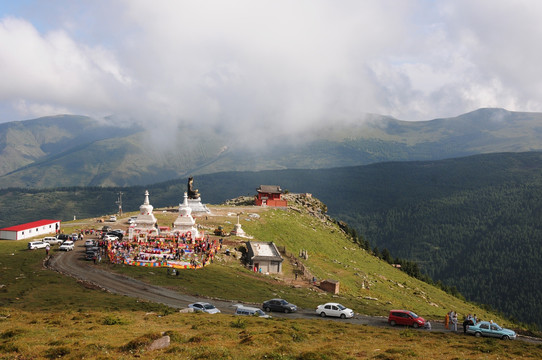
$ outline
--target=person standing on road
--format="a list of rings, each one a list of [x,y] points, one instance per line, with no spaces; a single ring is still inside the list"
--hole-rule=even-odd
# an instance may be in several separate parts
[[[449,329],[450,313],[452,312],[450,312],[445,315],[445,319],[444,323],[445,329]]]
[[[453,312],[453,315],[452,320],[454,332],[457,332],[457,328],[458,320],[457,313],[455,312]]]

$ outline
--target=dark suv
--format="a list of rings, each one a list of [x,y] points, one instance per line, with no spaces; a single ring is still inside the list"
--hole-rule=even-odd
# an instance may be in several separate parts
[[[388,318],[388,322],[391,326],[400,325],[412,326],[412,327],[416,328],[425,326],[425,320],[421,317],[411,311],[405,310],[391,310]]]
[[[287,300],[279,299],[272,299],[267,301],[266,301],[262,304],[262,308],[266,311],[268,312],[275,311],[287,313],[289,312],[293,312],[297,311],[297,306],[286,301]]]

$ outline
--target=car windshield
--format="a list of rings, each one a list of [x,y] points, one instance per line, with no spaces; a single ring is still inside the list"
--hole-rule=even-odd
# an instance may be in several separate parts
[[[265,314],[262,310],[258,310],[254,313],[257,314],[259,316],[264,316]]]
[[[413,312],[409,312],[410,316],[414,318],[418,318],[419,316]]]
[[[279,302],[283,305],[287,305],[289,303],[285,300],[282,300]]]
[[[204,304],[204,308],[207,309],[214,309],[215,307],[213,305],[209,304]]]
[[[346,307],[340,304],[337,304],[337,307],[341,310],[345,310],[346,308]]]

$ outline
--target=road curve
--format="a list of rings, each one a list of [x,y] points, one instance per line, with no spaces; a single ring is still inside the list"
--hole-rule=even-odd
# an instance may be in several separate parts
[[[76,243],[75,251],[65,252],[55,252],[48,262],[48,267],[65,275],[73,277],[81,281],[115,294],[123,295],[166,305],[177,309],[186,308],[188,304],[199,301],[210,301],[208,299],[180,293],[176,291],[162,287],[153,285],[122,275],[107,271],[95,266],[90,262],[84,260],[84,245]],[[342,321],[357,324],[376,326],[387,326],[387,319],[383,317],[371,316],[357,314],[351,319],[320,318],[313,310],[300,309],[295,313],[288,314],[278,313],[273,313],[273,317],[298,318]],[[222,300],[213,300],[212,303],[224,313],[233,314],[235,310],[235,305],[239,303]],[[441,322],[432,322],[432,331],[449,332]],[[518,339],[529,342],[542,343],[541,339],[519,336]]]

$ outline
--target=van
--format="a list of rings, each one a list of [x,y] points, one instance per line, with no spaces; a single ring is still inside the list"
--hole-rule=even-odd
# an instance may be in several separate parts
[[[48,243],[52,245],[55,244],[61,244],[62,242],[63,241],[55,237],[44,237],[42,241],[46,243]]]
[[[252,307],[238,306],[236,310],[235,315],[236,315],[256,316],[266,318],[270,318],[270,316],[260,309]]]
[[[28,243],[28,249],[31,250],[42,248],[46,248],[48,244],[42,241],[32,241]]]

